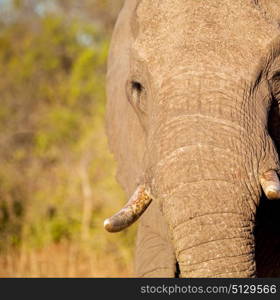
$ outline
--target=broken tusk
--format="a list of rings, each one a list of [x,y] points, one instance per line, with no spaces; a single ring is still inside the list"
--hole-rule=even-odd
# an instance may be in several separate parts
[[[261,176],[260,177],[260,182],[264,192],[267,198],[271,200],[280,199],[280,182],[277,174],[276,171],[272,170],[266,172]]]
[[[132,224],[140,217],[150,204],[152,200],[149,189],[144,186],[146,185],[140,185],[136,190],[125,206],[117,213],[104,221],[104,226],[107,231],[112,232],[117,232],[122,230],[126,228]]]

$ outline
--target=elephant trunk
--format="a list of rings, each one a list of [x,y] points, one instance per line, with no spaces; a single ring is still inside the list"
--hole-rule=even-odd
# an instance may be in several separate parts
[[[188,184],[183,188],[179,189],[172,198],[172,201],[181,202],[181,207],[171,210],[166,207],[164,211],[168,210],[167,219],[171,221],[171,229],[177,260],[179,262],[181,277],[255,277],[254,247],[255,247],[253,232],[254,224],[253,219],[249,217],[248,212],[245,207],[236,207],[228,205],[227,197],[231,201],[239,195],[236,195],[232,184],[216,181],[202,181]],[[219,199],[219,203],[208,203],[212,200],[210,194],[215,194],[216,199]]]
[[[237,157],[231,157],[230,153],[222,158],[219,148],[208,146],[198,145],[179,150],[178,158],[170,157],[164,163],[165,172],[159,166],[155,172],[156,200],[160,201],[163,214],[166,218],[171,232],[181,277],[254,277],[256,270],[254,256],[255,247],[253,231],[254,227],[254,208],[248,205],[254,196],[250,186],[244,177],[245,168],[238,169],[236,165]],[[207,155],[205,151],[211,151],[211,155]],[[240,183],[240,179],[245,181]]]
[[[222,96],[215,91],[209,99],[202,96],[198,98],[192,98],[187,101],[182,99],[182,93],[177,92],[176,112],[168,109],[169,101],[163,100],[161,105],[165,105],[165,116],[156,114],[158,124],[152,133],[149,146],[154,163],[150,175],[153,179],[151,188],[155,201],[159,201],[163,213],[169,226],[177,259],[182,277],[254,277],[256,270],[254,256],[255,249],[254,234],[254,228],[255,214],[261,192],[258,176],[261,153],[255,150],[255,145],[247,131],[250,126],[250,119],[244,116],[243,111],[237,109],[239,99],[242,103],[242,98],[231,96],[235,100],[233,104],[229,105],[230,96]],[[165,94],[162,99],[170,99],[167,95]],[[197,95],[196,89],[192,95]]]

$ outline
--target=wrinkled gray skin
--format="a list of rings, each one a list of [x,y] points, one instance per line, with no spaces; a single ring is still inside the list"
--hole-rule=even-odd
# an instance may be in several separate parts
[[[280,0],[223,0],[126,0],[117,22],[113,36],[108,65],[108,83],[107,126],[110,146],[118,162],[118,178],[129,197],[137,186],[144,181],[150,186],[155,199],[140,219],[136,249],[136,276],[155,277],[235,277],[280,276],[280,202],[266,199],[263,195],[259,179],[261,174],[269,170],[279,171],[278,148],[280,144],[280,117],[278,103],[280,99]]]

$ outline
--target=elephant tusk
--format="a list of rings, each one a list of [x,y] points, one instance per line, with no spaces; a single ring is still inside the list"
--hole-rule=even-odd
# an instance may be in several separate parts
[[[104,226],[107,231],[112,232],[118,232],[126,228],[135,222],[144,212],[152,201],[152,197],[148,188],[144,185],[140,185],[136,190],[125,206],[117,213],[104,221]]]
[[[280,182],[277,174],[276,171],[272,170],[266,172],[261,176],[260,177],[260,182],[264,192],[267,198],[271,200],[280,199]]]

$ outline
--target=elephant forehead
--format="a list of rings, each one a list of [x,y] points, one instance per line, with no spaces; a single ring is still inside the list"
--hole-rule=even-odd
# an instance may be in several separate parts
[[[169,0],[142,0],[139,4],[136,12],[137,34],[132,48],[143,61],[148,62],[151,72],[158,74],[163,74],[183,64],[203,71],[207,68],[217,71],[222,68],[231,72],[238,72],[246,78],[251,74],[261,58],[266,53],[270,43],[280,34],[276,25],[265,17],[263,10],[257,5],[256,1],[244,0]]]

